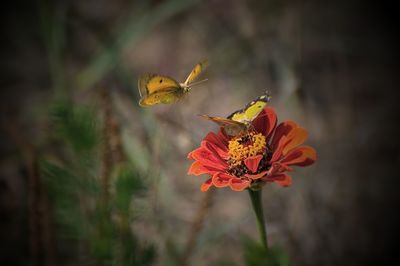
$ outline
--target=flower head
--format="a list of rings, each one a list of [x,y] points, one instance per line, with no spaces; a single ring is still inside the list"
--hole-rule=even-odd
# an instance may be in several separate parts
[[[254,188],[262,185],[268,182],[275,182],[282,186],[289,186],[292,181],[291,177],[286,173],[292,171],[292,166],[307,166],[313,163],[316,159],[316,152],[311,146],[301,146],[307,138],[308,134],[306,130],[300,127],[294,121],[287,121],[276,126],[277,122],[276,114],[272,108],[267,107],[252,121],[248,131],[242,133],[236,136],[228,136],[221,127],[218,133],[210,132],[202,141],[200,147],[189,153],[188,158],[194,160],[187,174],[196,175],[207,174],[211,177],[201,185],[201,191],[207,191],[212,185],[219,188],[228,187],[235,191],[241,191],[247,188]]]

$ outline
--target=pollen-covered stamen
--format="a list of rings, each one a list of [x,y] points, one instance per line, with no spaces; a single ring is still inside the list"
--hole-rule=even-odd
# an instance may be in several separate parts
[[[242,165],[244,160],[250,157],[260,154],[264,154],[266,147],[266,138],[261,133],[249,132],[244,135],[238,136],[229,141],[228,148],[229,162],[231,166],[235,166]]]
[[[257,172],[263,171],[268,168],[268,163],[270,159],[270,150],[267,146],[266,140],[265,136],[260,133],[252,132],[247,132],[243,135],[236,136],[236,137],[229,141],[228,147],[229,149],[228,153],[229,157],[228,164],[229,162],[229,168],[228,172],[235,176],[240,177],[246,174],[254,174],[256,173],[251,173],[244,163],[247,158],[252,157],[258,155],[263,155],[263,158],[260,162]]]

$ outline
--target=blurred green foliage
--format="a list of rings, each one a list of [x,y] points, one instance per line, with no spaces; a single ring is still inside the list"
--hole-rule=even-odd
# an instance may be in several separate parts
[[[145,192],[146,187],[142,181],[135,173],[128,169],[122,168],[119,172],[115,182],[115,193],[118,197],[113,198],[115,207],[118,212],[127,214],[130,205],[131,199],[132,194],[139,195]]]
[[[146,187],[140,176],[129,165],[119,164],[112,165],[112,171],[105,173],[107,177],[100,177],[102,173],[101,168],[104,163],[100,157],[102,146],[106,144],[99,126],[94,109],[81,106],[77,107],[67,103],[57,103],[52,107],[51,112],[54,139],[60,146],[62,156],[58,156],[57,159],[42,159],[41,167],[50,199],[56,232],[58,253],[66,255],[72,264],[84,264],[97,261],[103,265],[150,265],[154,260],[156,255],[154,246],[141,243],[131,230],[130,225],[134,218],[131,202],[133,198],[143,196],[146,191]],[[103,188],[104,178],[108,181],[107,187]]]
[[[97,124],[94,110],[92,110],[86,107],[75,107],[71,104],[65,103],[56,103],[51,110],[52,121],[55,129],[55,136],[66,143],[67,145],[71,146],[73,152],[80,153],[93,153],[98,146],[100,139],[99,129]]]
[[[264,247],[260,244],[250,239],[246,239],[244,242],[244,258],[246,266],[289,266],[289,260],[288,256],[285,251],[281,248],[277,247],[278,246],[270,247],[267,252]]]

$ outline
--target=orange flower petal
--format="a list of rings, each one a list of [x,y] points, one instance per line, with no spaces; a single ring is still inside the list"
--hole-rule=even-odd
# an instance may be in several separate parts
[[[277,180],[279,181],[275,181],[275,182],[284,187],[287,187],[291,185],[292,184],[292,180],[291,176],[287,176],[289,175],[285,176],[287,177],[285,180],[281,181]]]
[[[282,155],[283,150],[285,146],[285,143],[287,143],[287,139],[286,136],[282,136],[279,141],[279,142],[274,150],[274,152],[270,161],[270,162],[274,162],[280,159]]]
[[[187,156],[187,160],[188,159],[194,160],[194,159],[192,155],[193,154],[195,150],[194,150],[190,152],[189,152]]]
[[[249,186],[251,182],[248,180],[246,180],[234,177],[235,178],[230,179],[230,180],[229,184],[232,190],[237,191],[242,191],[248,187],[250,187]]]
[[[266,174],[267,176],[267,172],[269,171],[264,171],[258,174],[245,174],[246,177],[251,179],[254,180],[264,177]]]
[[[282,186],[286,187],[291,185],[292,184],[292,180],[291,176],[284,174],[276,174],[278,175],[269,176],[262,178],[263,181],[274,182],[275,182]]]
[[[187,157],[189,159],[196,160],[200,157],[200,153],[204,150],[204,147],[200,147],[190,152]]]
[[[224,162],[225,162],[228,156],[228,148],[226,148],[226,150],[221,149],[215,144],[211,142],[205,141],[203,139],[200,146],[205,148],[214,154],[215,157]]]
[[[226,169],[228,165],[227,164],[219,155],[214,152],[211,151],[203,146],[200,147],[189,154],[190,158],[191,158],[200,162],[204,165],[210,167],[217,169],[222,170]]]
[[[204,192],[208,191],[209,189],[212,185],[212,179],[210,178],[201,185],[201,191]]]
[[[288,135],[293,129],[298,127],[296,123],[293,121],[286,121],[284,122],[279,124],[275,130],[273,138],[271,144],[273,150],[276,150],[282,137]]]
[[[292,184],[292,180],[291,176],[284,174],[280,175],[283,177],[280,178],[275,180],[276,183],[284,187],[287,187],[291,185]]]
[[[228,148],[224,149],[222,149],[214,143],[206,141],[203,140],[200,146],[205,148],[213,153],[217,157],[221,160],[224,161],[226,161],[229,157],[228,152]]]
[[[304,128],[298,127],[290,131],[288,135],[287,136],[287,142],[282,152],[283,155],[286,155],[289,151],[298,146],[304,143],[308,136],[308,133]]]
[[[301,146],[289,152],[281,161],[281,163],[289,166],[290,165],[305,166],[310,165],[315,162],[316,158],[316,152],[312,147],[308,146]]]
[[[189,169],[187,174],[190,175],[199,175],[207,173],[207,171],[200,162],[196,161],[192,163]]]
[[[247,158],[244,162],[247,168],[253,173],[257,172],[257,171],[259,164],[263,157],[263,155],[257,155],[255,156],[254,156]]]
[[[262,133],[264,136],[268,137],[275,127],[277,122],[277,117],[274,110],[270,107],[266,107],[260,113],[253,121],[252,124],[256,132]]]
[[[217,173],[213,175],[212,179],[212,183],[214,186],[219,188],[228,186],[231,179],[234,178],[234,177],[228,174],[222,173]]]
[[[207,136],[202,140],[208,142],[221,157],[224,158],[228,156],[228,142],[222,138],[218,135],[213,132],[211,132],[207,134]]]
[[[284,173],[284,172],[288,171],[292,171],[292,169],[286,165],[282,164],[279,162],[274,162],[271,167],[268,171],[268,176],[273,176]]]
[[[204,174],[211,174],[211,175],[217,172],[220,172],[221,170],[206,166],[204,166],[201,162],[197,161],[196,161],[192,163],[189,169],[187,174],[190,175],[196,175],[196,176]]]

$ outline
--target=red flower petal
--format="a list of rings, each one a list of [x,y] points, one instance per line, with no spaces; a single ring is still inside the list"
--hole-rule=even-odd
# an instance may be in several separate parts
[[[312,147],[308,146],[301,146],[291,151],[285,156],[281,162],[282,164],[289,165],[306,166],[310,165],[315,162],[316,158],[316,152]]]
[[[244,162],[248,169],[253,173],[255,173],[257,171],[259,164],[263,157],[262,155],[257,155],[255,156],[254,156],[247,158]]]
[[[225,173],[215,173],[212,178],[212,182],[214,186],[219,188],[228,186],[231,179],[235,177]]]
[[[189,152],[187,156],[188,159],[194,160],[193,155],[193,154],[195,150],[194,150],[190,152]]]
[[[251,179],[254,180],[261,178],[265,176],[266,176],[268,171],[264,171],[258,174],[245,174],[246,177]]]
[[[228,146],[227,148],[228,143],[224,138],[223,136],[215,134],[214,132],[210,132],[204,139],[204,141],[207,141],[214,149],[218,154],[220,156],[225,159],[228,155]]]
[[[217,135],[218,137],[221,141],[222,142],[223,142],[225,146],[228,146],[228,143],[231,138],[231,137],[224,133],[226,132],[221,128],[218,133]]]
[[[292,171],[292,169],[286,165],[279,162],[274,162],[271,167],[268,171],[268,176],[272,176],[276,175],[281,174],[287,171]]]
[[[265,107],[260,113],[252,122],[252,124],[256,132],[262,133],[264,136],[268,137],[275,127],[277,122],[277,118],[275,112],[272,108],[268,107]]]
[[[210,178],[201,185],[201,191],[204,192],[208,191],[209,189],[212,185],[212,179]]]
[[[282,186],[286,187],[291,185],[292,184],[292,180],[291,176],[284,174],[278,174],[276,175],[270,176],[262,178],[263,181],[274,182],[275,182]]]
[[[207,169],[205,169],[201,163],[197,161],[196,161],[192,163],[188,171],[188,175],[199,175],[203,174],[208,173]]]
[[[206,148],[207,144],[205,144],[205,145],[191,152],[188,156],[192,159],[199,161],[203,165],[217,169],[222,170],[226,169],[227,168],[227,164],[215,151],[215,149],[213,152],[208,149],[209,147]]]
[[[292,184],[292,180],[291,176],[284,174],[283,176],[285,177],[281,180],[276,180],[275,182],[284,187],[287,187],[291,185]]]
[[[283,155],[286,155],[289,151],[298,146],[304,143],[308,136],[308,132],[304,129],[300,127],[297,127],[290,131],[288,135],[287,136],[287,142],[282,152]]]
[[[214,156],[224,163],[226,163],[226,161],[228,157],[228,150],[222,150],[217,146],[213,143],[203,140],[201,143],[201,147],[203,147],[205,148],[214,154]]]
[[[286,121],[284,122],[279,124],[275,130],[273,138],[271,144],[272,149],[275,150],[277,149],[280,141],[282,137],[289,134],[289,132],[298,127],[296,123],[292,121]]]
[[[229,160],[228,159],[229,157],[228,153],[228,149],[224,150],[221,149],[213,143],[206,141],[202,141],[201,146],[205,147],[207,149],[213,153],[217,156],[223,161]]]
[[[270,162],[274,162],[280,159],[282,155],[283,150],[285,146],[285,143],[287,143],[287,139],[286,136],[282,136],[279,141],[274,150],[273,150],[274,152],[270,161]]]
[[[221,170],[207,166],[204,166],[201,162],[197,161],[196,161],[194,162],[193,162],[188,171],[188,175],[196,175],[207,174],[211,174],[211,175],[217,172],[220,172]]]
[[[229,184],[232,190],[237,191],[242,191],[248,187],[250,187],[249,186],[251,182],[248,180],[241,179],[239,178],[235,178],[235,177],[231,179],[230,180]]]
[[[282,175],[278,175],[274,177],[275,180],[273,181],[284,187],[290,186],[292,184],[292,180],[291,176],[284,174],[280,174]]]

